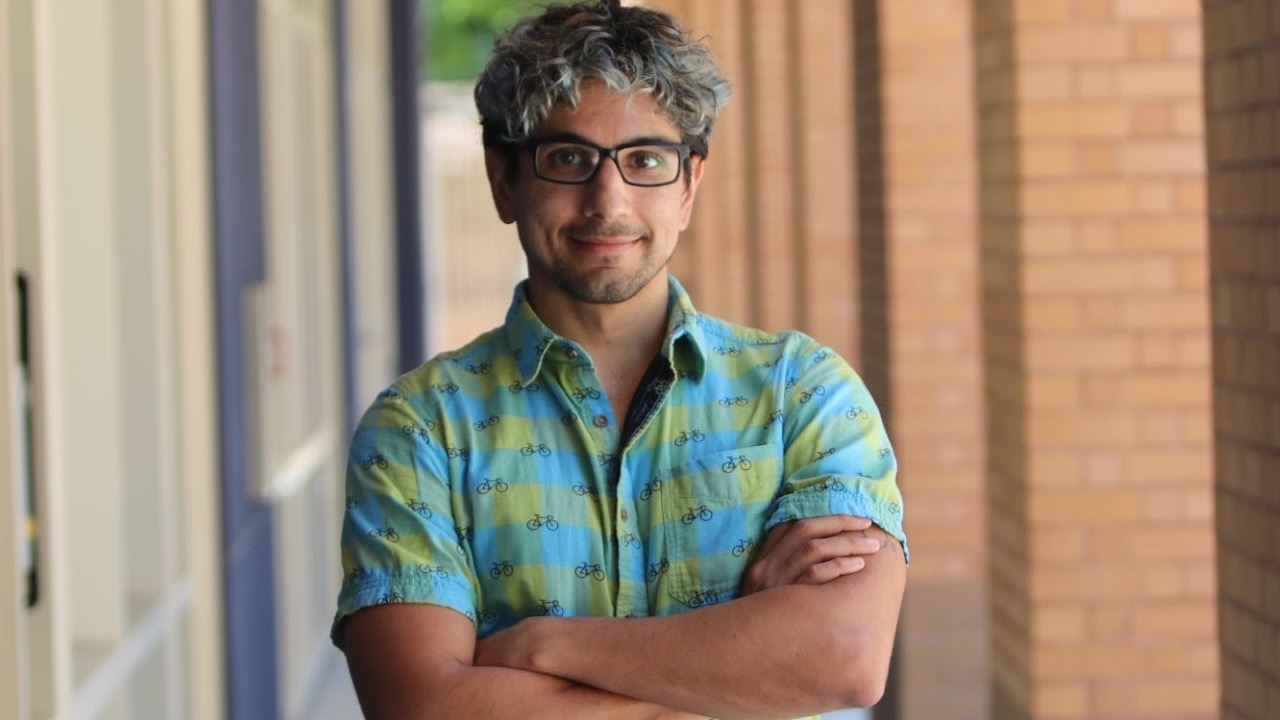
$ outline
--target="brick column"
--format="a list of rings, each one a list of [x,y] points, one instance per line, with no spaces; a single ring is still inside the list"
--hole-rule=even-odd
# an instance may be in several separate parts
[[[1280,716],[1280,78],[1280,6],[1269,0],[1236,0],[1204,3],[1208,135],[1211,293],[1212,303],[1217,484],[1216,493],[1223,720],[1269,720]]]
[[[986,512],[983,441],[986,420],[982,395],[979,321],[975,116],[971,0],[858,0],[855,5],[857,67],[860,231],[863,264],[864,362],[869,383],[885,407],[899,463],[913,554],[895,664],[895,717],[904,720],[986,720],[987,716]]]
[[[993,649],[993,718],[1111,719],[1216,717],[1218,692],[1212,524],[1203,142],[1199,11],[1195,0],[999,0],[979,3],[977,26],[986,366],[988,380]]]

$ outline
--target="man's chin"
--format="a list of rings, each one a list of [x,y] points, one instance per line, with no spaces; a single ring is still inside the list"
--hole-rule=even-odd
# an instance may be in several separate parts
[[[571,296],[581,302],[604,305],[620,304],[633,298],[638,292],[638,288],[623,287],[623,288],[609,287],[584,288],[580,286],[569,290]]]
[[[605,281],[597,279],[595,281],[589,280],[582,280],[561,284],[562,289],[578,301],[593,304],[609,305],[622,303],[634,298],[647,283],[637,281],[633,279],[617,281]]]
[[[656,271],[637,270],[626,270],[616,267],[604,267],[576,273],[549,273],[548,277],[561,292],[579,302],[602,305],[611,305],[623,303],[632,299],[656,281],[662,276],[661,268]]]

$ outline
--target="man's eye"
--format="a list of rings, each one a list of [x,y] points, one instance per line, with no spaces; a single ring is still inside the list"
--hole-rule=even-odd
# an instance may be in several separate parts
[[[563,148],[550,152],[547,159],[553,164],[559,166],[572,166],[581,165],[589,163],[589,155],[578,148]]]
[[[656,169],[661,167],[665,164],[665,160],[660,154],[653,152],[640,151],[632,154],[631,159],[631,165],[638,169]]]

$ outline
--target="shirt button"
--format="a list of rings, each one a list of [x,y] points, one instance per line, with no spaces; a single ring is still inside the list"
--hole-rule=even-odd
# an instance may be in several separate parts
[[[622,520],[625,521],[628,519],[629,515],[627,510],[626,509],[622,509],[620,515]]]
[[[567,358],[571,360],[576,360],[579,356],[579,352],[574,348],[567,348],[565,353]]]
[[[608,424],[608,418],[603,415],[596,415],[593,419],[593,423],[596,427],[601,428],[605,428]]]

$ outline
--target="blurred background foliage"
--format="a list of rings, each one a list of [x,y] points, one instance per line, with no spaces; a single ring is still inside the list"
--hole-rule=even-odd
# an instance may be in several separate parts
[[[420,16],[425,25],[425,41],[422,45],[420,63],[420,77],[428,81],[472,81],[478,75],[491,48],[495,36],[508,28],[528,9],[547,4],[547,0],[420,0]]]

